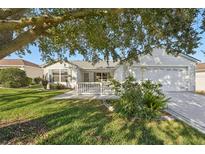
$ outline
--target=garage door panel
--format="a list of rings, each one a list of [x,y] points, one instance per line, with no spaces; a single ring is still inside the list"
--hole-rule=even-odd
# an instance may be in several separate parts
[[[142,69],[138,67],[134,69],[134,76],[138,81],[141,80],[151,80],[154,82],[163,84],[162,85],[162,89],[165,91],[187,91],[188,89],[188,80],[186,79],[187,73],[187,68],[173,68],[167,67],[169,68],[163,67],[164,68],[151,67],[147,67]]]

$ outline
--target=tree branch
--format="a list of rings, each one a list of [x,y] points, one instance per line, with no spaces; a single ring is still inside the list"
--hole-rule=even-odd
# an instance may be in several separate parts
[[[16,38],[13,40],[4,45],[5,46],[0,47],[0,59],[1,59],[7,56],[13,52],[21,49],[25,46],[31,42],[35,41],[40,34],[41,34],[42,30],[43,29],[37,28],[39,29],[35,28],[37,29],[28,30],[28,31],[21,34]]]
[[[19,20],[0,20],[0,31],[3,30],[15,30],[23,28],[30,25],[32,26],[36,25],[37,26],[41,26],[46,23],[46,24],[55,25],[65,21],[76,19],[81,19],[88,16],[100,16],[105,15],[108,13],[105,11],[94,12],[91,10],[82,10],[84,11],[80,11],[70,12],[67,13],[63,16],[41,16],[35,17]],[[123,11],[123,9],[111,9],[110,11],[113,13],[119,13]]]
[[[68,12],[63,16],[41,16],[19,20],[0,20],[0,32],[6,30],[10,31],[24,28],[28,26],[36,27],[20,34],[13,40],[12,40],[0,47],[0,59],[1,59],[16,51],[21,49],[28,44],[36,40],[39,36],[45,34],[46,30],[52,27],[56,26],[60,23],[62,23],[65,21],[76,19],[80,19],[91,16],[102,16],[109,15],[108,12],[104,10],[100,11],[85,10],[83,11]],[[109,13],[116,14],[123,12],[124,9],[111,9]]]
[[[19,8],[13,9],[15,8],[9,9],[2,9],[4,8],[0,9],[0,19],[7,19],[9,17],[14,16],[18,14],[26,11],[28,9],[23,8]]]

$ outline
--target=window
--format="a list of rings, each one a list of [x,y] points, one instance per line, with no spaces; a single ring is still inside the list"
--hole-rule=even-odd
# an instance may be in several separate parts
[[[59,82],[59,69],[54,69],[52,70],[53,82]]]
[[[89,73],[84,73],[84,82],[89,82]]]
[[[101,82],[101,73],[95,73],[95,81],[99,82],[100,80]]]
[[[68,73],[67,69],[54,69],[50,72],[52,72],[52,78],[53,76],[52,81],[55,82],[67,82],[68,80]]]
[[[109,73],[95,73],[95,81],[98,82],[103,81],[107,81],[108,79]]]
[[[102,73],[102,79],[103,81],[107,81],[108,77],[108,73]]]
[[[61,69],[61,82],[67,82],[68,80],[68,73],[67,69]]]

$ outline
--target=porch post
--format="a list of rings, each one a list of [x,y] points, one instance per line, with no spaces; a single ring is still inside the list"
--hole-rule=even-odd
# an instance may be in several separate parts
[[[100,82],[100,95],[104,94],[103,93],[103,85],[102,84],[104,83]]]
[[[48,81],[46,89],[48,89],[49,91],[50,87],[50,80],[51,82],[50,76],[50,72],[51,72],[49,68],[48,73]]]
[[[61,83],[61,69],[59,69],[59,83]]]
[[[79,95],[78,82],[76,84],[76,89],[77,95]]]

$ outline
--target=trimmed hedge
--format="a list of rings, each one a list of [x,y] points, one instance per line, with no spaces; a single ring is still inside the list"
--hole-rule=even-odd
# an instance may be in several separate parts
[[[36,84],[40,84],[40,83],[43,79],[39,77],[35,77],[37,78],[34,78],[34,83]]]
[[[50,89],[53,90],[67,89],[67,87],[61,84],[57,83],[58,84],[52,83],[50,85]]]

